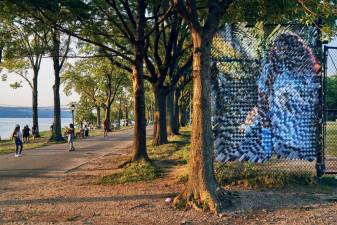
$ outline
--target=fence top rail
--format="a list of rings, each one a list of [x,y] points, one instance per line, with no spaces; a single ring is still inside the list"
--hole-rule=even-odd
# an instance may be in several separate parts
[[[337,109],[325,109],[326,112],[337,112]]]
[[[337,49],[337,46],[329,46],[325,45],[324,48],[327,49]]]

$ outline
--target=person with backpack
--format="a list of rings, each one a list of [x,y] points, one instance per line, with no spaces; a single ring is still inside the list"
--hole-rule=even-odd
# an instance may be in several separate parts
[[[12,134],[12,141],[13,139],[16,147],[15,156],[16,157],[20,157],[24,154],[22,154],[23,148],[23,141],[22,143],[23,136],[22,132],[20,130],[20,125],[16,125],[16,126]]]
[[[23,135],[24,143],[29,143],[30,129],[28,125],[26,125],[23,130]]]

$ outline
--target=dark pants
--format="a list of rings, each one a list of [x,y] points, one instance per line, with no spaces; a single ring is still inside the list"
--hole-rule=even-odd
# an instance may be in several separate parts
[[[22,141],[20,139],[16,139],[15,141],[16,149],[16,154],[18,155],[22,153],[23,147]]]

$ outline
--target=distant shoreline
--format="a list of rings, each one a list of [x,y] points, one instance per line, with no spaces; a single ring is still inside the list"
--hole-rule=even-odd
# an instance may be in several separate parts
[[[22,118],[29,119],[33,118],[31,116],[29,117],[8,117],[0,116],[0,118],[5,118],[3,119],[8,118],[13,119],[18,118]],[[55,118],[53,117],[40,117],[39,115],[38,119],[46,119]],[[62,116],[61,119],[64,118],[73,118],[70,116],[71,117],[68,116],[64,117],[66,116]]]
[[[0,118],[32,118],[32,108],[28,107],[17,107],[7,106],[9,107],[4,106],[0,106]],[[38,110],[38,117],[41,118],[53,118],[54,116],[54,111],[52,107],[39,107]],[[69,109],[65,108],[61,109],[61,117],[64,118],[72,118],[71,111],[69,111]]]

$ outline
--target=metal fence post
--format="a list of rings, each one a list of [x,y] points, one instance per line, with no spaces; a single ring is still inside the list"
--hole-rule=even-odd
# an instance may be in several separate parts
[[[319,177],[323,176],[325,171],[324,152],[324,123],[324,100],[325,82],[324,82],[326,74],[327,64],[327,59],[326,55],[327,51],[326,46],[324,46],[323,55],[322,52],[322,43],[321,39],[322,37],[320,29],[321,29],[322,25],[322,19],[320,18],[317,24],[318,24],[318,33],[316,42],[316,46],[318,55],[317,56],[320,61],[321,64],[323,64],[323,67],[321,71],[320,81],[321,85],[319,90],[318,97],[319,101],[318,112],[319,117],[317,121],[316,145],[316,151],[317,155],[316,164],[316,171],[317,177]]]

